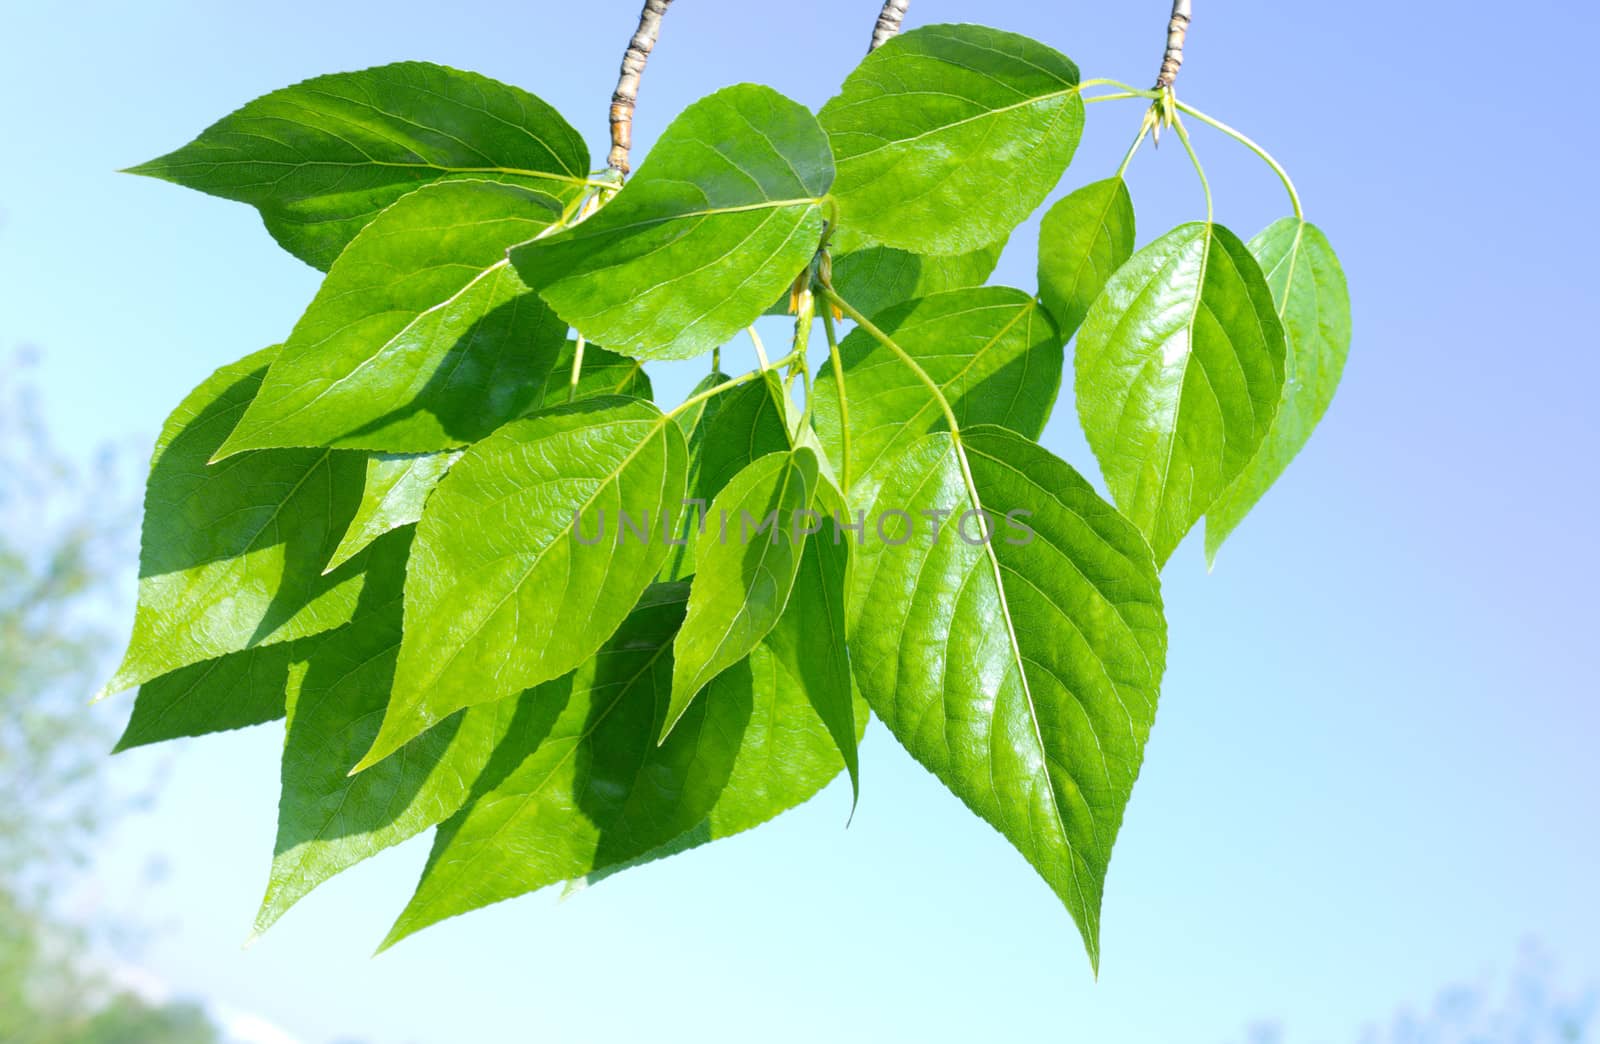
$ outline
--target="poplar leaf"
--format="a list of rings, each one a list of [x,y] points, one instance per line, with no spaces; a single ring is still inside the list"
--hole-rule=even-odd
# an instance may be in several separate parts
[[[1045,214],[1040,229],[1038,266],[1039,296],[1056,321],[1064,339],[1071,339],[1111,275],[1132,256],[1135,240],[1135,215],[1125,181],[1119,176],[1082,187],[1056,203]]]

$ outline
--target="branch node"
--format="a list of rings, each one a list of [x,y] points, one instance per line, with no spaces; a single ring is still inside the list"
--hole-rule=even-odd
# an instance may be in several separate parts
[[[637,29],[626,50],[622,61],[618,83],[613,95],[609,113],[612,146],[608,158],[608,167],[624,175],[630,172],[629,157],[632,121],[640,82],[646,63],[659,35],[661,20],[672,0],[645,0]]]
[[[1192,21],[1192,0],[1174,0],[1169,24],[1166,48],[1155,87],[1159,90],[1170,90],[1175,82],[1183,61],[1184,46],[1188,29]]]
[[[868,52],[870,54],[898,33],[909,6],[910,0],[885,0],[876,22]]]

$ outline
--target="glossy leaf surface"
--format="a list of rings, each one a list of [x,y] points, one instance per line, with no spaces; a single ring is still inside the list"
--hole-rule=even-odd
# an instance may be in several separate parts
[[[724,89],[691,105],[669,125],[634,176],[612,202],[577,227],[517,248],[510,255],[519,272],[579,333],[622,354],[641,359],[684,359],[708,352],[754,321],[787,288],[817,250],[822,230],[821,199],[833,181],[833,166],[826,139],[810,112],[769,88],[746,84]]]
[[[386,533],[419,520],[427,497],[463,451],[448,451],[439,453],[402,455],[376,454],[366,459],[364,484],[359,505],[325,570],[332,571]]]
[[[932,25],[900,34],[869,55],[846,79],[839,94],[825,105],[817,117],[828,134],[838,172],[833,192],[840,206],[842,227],[866,235],[884,245],[929,254],[962,254],[1001,241],[1047,197],[1069,164],[1081,136],[1084,114],[1077,66],[1056,51],[1023,36],[973,25]]]
[[[1208,511],[1206,521],[1206,553],[1209,565],[1225,539],[1278,478],[1301,449],[1329,407],[1342,374],[1351,339],[1351,321],[1348,289],[1342,268],[1324,233],[1313,224],[1285,217],[1249,241],[1248,248],[1261,264],[1285,329],[1287,349],[1283,395],[1274,421],[1254,458]]]
[[[394,203],[357,236],[333,266],[314,300],[296,326],[223,452],[278,446],[334,446],[398,452],[429,452],[462,446],[478,439],[539,402],[566,335],[566,326],[518,278],[504,257],[507,248],[546,229],[557,216],[544,197],[517,186],[465,179],[426,187]]]
[[[408,564],[404,632],[393,692],[379,736],[360,766],[365,769],[460,708],[504,698],[568,672],[591,656],[623,620],[661,567],[667,549],[657,532],[642,540],[623,535],[623,512],[646,527],[659,524],[663,506],[678,504],[684,493],[686,453],[680,429],[648,403],[624,398],[598,398],[552,409],[507,425],[463,455],[428,500]]]
[[[489,178],[520,184],[562,199],[574,196],[588,176],[589,159],[582,137],[553,109],[529,93],[476,74],[422,62],[402,62],[355,72],[320,76],[258,98],[208,128],[190,145],[130,170],[258,207],[269,232],[287,251],[326,271],[344,248],[377,214],[402,196],[430,182],[457,177]]]
[[[1086,185],[1054,204],[1042,219],[1039,243],[1038,274],[1040,298],[1055,319],[1064,338],[1072,337],[1111,275],[1132,256],[1135,242],[1135,215],[1126,183],[1120,176]]]
[[[1016,433],[989,426],[965,431],[959,443],[946,432],[926,436],[901,455],[878,494],[877,509],[952,510],[949,526],[935,539],[925,519],[869,533],[858,559],[851,637],[856,674],[868,703],[910,753],[1023,853],[1076,918],[1093,963],[1098,964],[1100,903],[1110,854],[1153,721],[1165,650],[1165,631],[1156,566],[1142,537],[1069,466]],[[987,544],[978,520],[979,509],[994,513]]]
[[[1158,562],[1165,563],[1182,538],[1242,470],[1260,446],[1276,412],[1284,378],[1284,336],[1261,268],[1239,239],[1222,226],[1196,222],[1181,226],[1135,254],[1110,280],[1083,324],[1075,352],[1077,404],[1080,420],[1115,502],[1149,539]]]

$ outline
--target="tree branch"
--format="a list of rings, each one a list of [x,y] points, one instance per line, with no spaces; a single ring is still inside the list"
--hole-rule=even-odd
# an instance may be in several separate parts
[[[639,25],[626,50],[622,62],[617,86],[614,92],[609,114],[612,145],[608,158],[608,167],[624,175],[630,171],[629,158],[632,122],[640,80],[649,56],[657,40],[662,19],[672,0],[645,0],[640,16]]]
[[[909,6],[910,0],[885,0],[876,22],[869,48],[869,55],[898,33]]]
[[[1192,17],[1192,0],[1173,0],[1171,17],[1169,23],[1166,49],[1155,86],[1160,91],[1172,88],[1182,64],[1185,39]]]

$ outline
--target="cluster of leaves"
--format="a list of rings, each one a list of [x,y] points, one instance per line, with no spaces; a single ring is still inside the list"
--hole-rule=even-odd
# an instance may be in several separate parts
[[[858,788],[857,744],[871,709],[918,760],[1019,849],[1067,905],[1097,962],[1101,894],[1109,857],[1154,716],[1167,643],[1158,569],[1203,515],[1212,551],[1294,454],[1327,404],[1349,338],[1342,277],[1320,233],[1296,216],[1246,244],[1208,217],[1134,252],[1133,208],[1120,174],[1068,195],[1045,216],[1038,293],[984,285],[1011,230],[1039,207],[1068,168],[1084,126],[1084,81],[1066,56],[1016,34],[966,25],[922,27],[870,54],[817,114],[763,86],[735,85],[694,103],[670,124],[633,178],[593,172],[580,135],[537,97],[477,75],[414,62],[319,78],[261,97],[138,172],[256,205],[277,241],[327,278],[286,341],[221,369],[173,413],[156,448],[146,505],[139,604],[130,651],[107,691],[141,686],[123,747],[288,717],[276,853],[258,931],[326,878],[422,830],[438,827],[422,880],[384,945],[447,917],[556,883],[604,875],[752,827],[806,800],[844,770]],[[1039,444],[1074,337],[1077,407],[1116,504]],[[717,373],[717,348],[787,301],[797,313],[795,351],[740,377]],[[681,405],[658,408],[643,363],[712,355],[712,374]],[[707,518],[785,519],[753,541],[708,539],[688,502],[708,504]],[[1027,540],[957,538],[964,520],[1026,519]],[[594,531],[624,514],[659,530],[648,540]],[[816,315],[830,351],[813,383],[805,352]],[[865,526],[788,526],[800,514]]]

